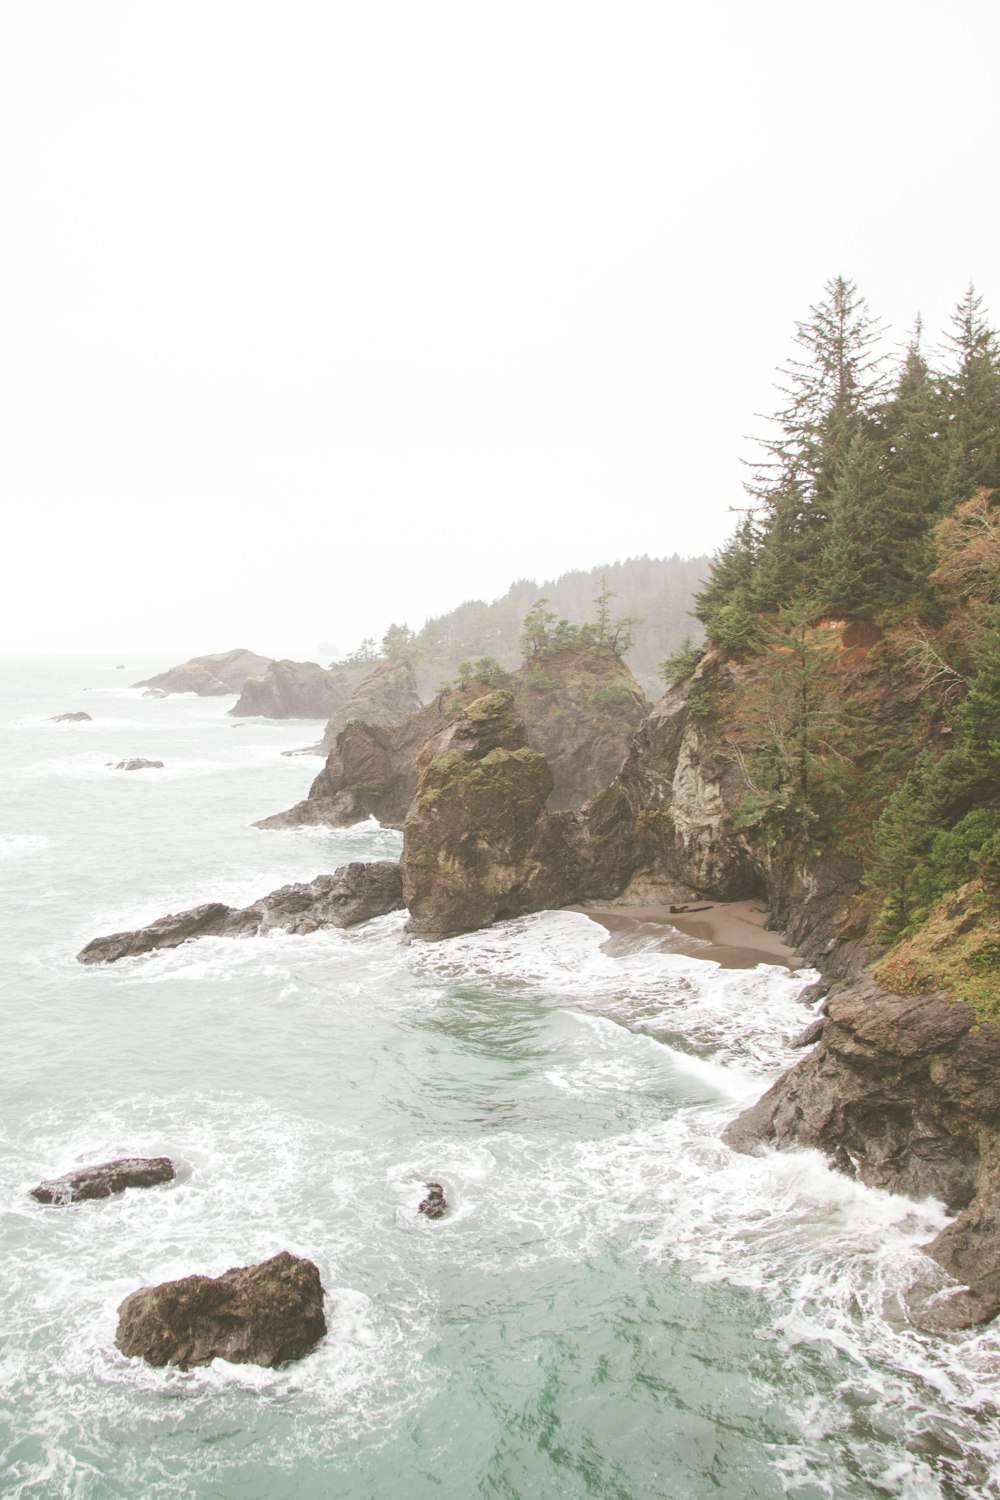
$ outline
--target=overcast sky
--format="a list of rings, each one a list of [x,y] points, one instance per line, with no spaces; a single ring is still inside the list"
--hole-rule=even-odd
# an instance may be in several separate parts
[[[765,0],[761,3],[523,3],[254,0],[0,0],[0,489],[5,503],[1,647],[188,653],[244,645],[268,654],[314,657],[322,639],[346,650],[398,620],[415,626],[469,597],[495,598],[515,577],[544,577],[630,555],[710,552],[727,534],[757,413],[774,409],[774,369],[789,356],[794,327],[836,273],[852,277],[901,342],[919,308],[933,344],[971,278],[1000,322],[998,153],[1000,6],[968,0]]]

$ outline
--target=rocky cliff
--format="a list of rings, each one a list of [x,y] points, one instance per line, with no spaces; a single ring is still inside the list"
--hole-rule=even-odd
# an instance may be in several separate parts
[[[319,753],[328,755],[335,746],[338,734],[353,719],[376,725],[395,724],[421,708],[421,701],[417,693],[414,671],[410,663],[385,661],[381,663],[356,683],[347,699],[332,712],[318,748]]]
[[[264,673],[271,661],[245,649],[236,649],[223,653],[211,654],[194,658],[165,672],[132,685],[163,694],[192,692],[200,696],[221,696],[241,692],[248,678]]]
[[[271,661],[260,675],[251,677],[244,683],[239,700],[228,712],[235,717],[258,716],[272,718],[326,718],[348,701],[357,683],[357,669],[325,669],[314,662]]]
[[[409,931],[420,938],[440,938],[528,912],[564,905],[577,895],[579,884],[574,844],[575,818],[570,812],[547,813],[544,807],[554,784],[545,756],[527,746],[527,732],[511,691],[497,690],[471,703],[437,739],[405,826],[402,866],[404,902],[410,913]]]
[[[650,707],[628,668],[612,651],[578,647],[546,653],[511,676],[509,686],[525,724],[528,746],[546,756],[554,783],[547,804],[549,811],[579,808],[612,780]],[[318,824],[344,827],[373,815],[384,825],[401,829],[425,768],[435,754],[434,744],[444,729],[456,721],[470,702],[489,691],[489,683],[474,680],[439,693],[431,704],[394,723],[348,717],[306,799],[287,811],[262,820],[257,826],[271,828]]]

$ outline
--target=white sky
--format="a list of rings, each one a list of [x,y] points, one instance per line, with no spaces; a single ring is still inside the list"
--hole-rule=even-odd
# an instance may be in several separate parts
[[[1000,7],[984,0],[719,0],[715,3],[315,0],[0,0],[0,488],[6,512],[0,649],[162,650],[180,656],[235,646],[312,658],[324,637],[346,650],[397,619],[415,626],[469,597],[496,597],[516,576],[542,577],[635,554],[710,551],[727,535],[757,412],[772,410],[774,369],[788,357],[794,326],[835,273],[851,276],[901,341],[919,308],[934,342],[971,278],[1000,323],[998,154]]]

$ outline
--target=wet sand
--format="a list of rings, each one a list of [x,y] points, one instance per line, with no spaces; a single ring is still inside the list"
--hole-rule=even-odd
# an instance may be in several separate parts
[[[692,901],[689,905],[700,909],[687,913],[670,911],[669,905],[626,906],[597,903],[588,903],[570,907],[606,927],[612,936],[606,946],[609,952],[633,952],[638,938],[645,947],[651,943],[664,950],[712,960],[724,967],[742,968],[764,963],[783,965],[793,970],[801,967],[801,960],[776,932],[765,930],[767,912],[756,902],[748,901],[703,903]]]

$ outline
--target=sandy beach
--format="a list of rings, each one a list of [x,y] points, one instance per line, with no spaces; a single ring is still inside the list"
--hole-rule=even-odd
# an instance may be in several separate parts
[[[672,912],[668,904],[634,906],[588,903],[572,907],[607,928],[613,940],[620,939],[622,952],[631,949],[636,939],[654,942],[664,950],[710,959],[725,967],[753,967],[760,963],[779,964],[795,970],[802,965],[798,955],[781,940],[779,934],[765,929],[767,911],[756,901],[706,902],[691,901],[688,906],[697,909],[686,912]]]

